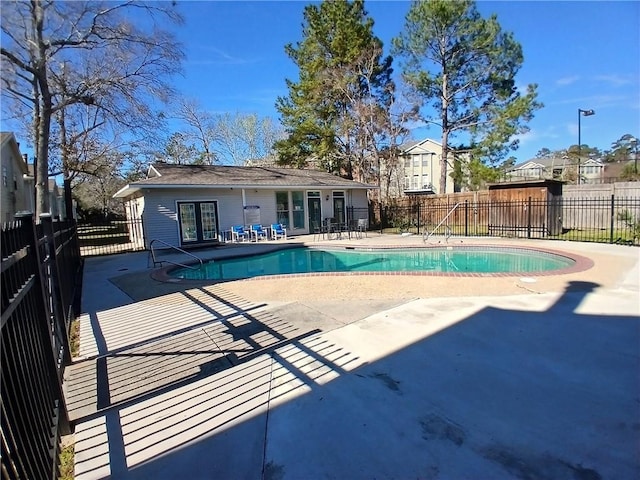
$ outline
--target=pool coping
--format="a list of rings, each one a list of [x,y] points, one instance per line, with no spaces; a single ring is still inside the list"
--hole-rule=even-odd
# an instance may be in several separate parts
[[[209,285],[234,281],[260,281],[272,279],[318,277],[383,276],[400,276],[486,278],[523,277],[543,277],[563,275],[577,273],[588,270],[594,266],[593,260],[582,255],[545,248],[506,244],[501,246],[486,244],[462,245],[380,245],[373,247],[369,245],[357,245],[341,246],[305,244],[299,245],[284,244],[270,251],[276,251],[294,248],[312,248],[332,250],[406,250],[429,249],[452,250],[511,250],[530,251],[559,256],[573,260],[573,264],[564,268],[533,272],[499,272],[491,273],[469,272],[408,271],[370,272],[315,272],[268,275],[260,275],[252,277],[233,279],[182,279],[170,276],[169,272],[181,267],[174,265],[161,267],[151,272],[151,279],[164,283],[181,284],[186,286],[197,285]],[[219,259],[226,259],[256,256],[265,252],[250,254],[241,254],[226,256]]]

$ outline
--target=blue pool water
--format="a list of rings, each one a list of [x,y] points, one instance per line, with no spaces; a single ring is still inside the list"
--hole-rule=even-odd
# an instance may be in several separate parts
[[[181,268],[168,273],[175,278],[189,279],[232,280],[268,275],[294,274],[318,272],[415,272],[482,273],[529,273],[562,269],[575,264],[573,259],[540,251],[511,248],[487,248],[477,247],[369,250],[301,248],[281,250],[264,254],[218,260],[206,263],[199,271]]]

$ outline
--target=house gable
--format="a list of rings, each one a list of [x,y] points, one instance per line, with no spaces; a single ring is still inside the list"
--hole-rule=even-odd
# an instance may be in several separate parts
[[[159,177],[162,176],[160,172],[155,168],[153,164],[151,164],[148,169],[147,174],[147,178]]]
[[[513,169],[516,170],[521,170],[538,169],[542,169],[546,167],[542,164],[538,162],[533,161],[529,161]]]
[[[588,159],[582,162],[583,167],[584,166],[596,166],[601,167],[603,166],[603,162],[601,160],[597,159]]]
[[[441,152],[442,148],[442,145],[434,140],[428,138],[413,144],[409,144],[409,145],[401,151],[403,155],[410,155],[424,153],[437,152]]]
[[[19,143],[17,142],[13,133],[11,132],[0,132],[0,144],[3,154],[10,152],[15,165],[23,175],[29,175],[29,170],[27,164],[24,160],[19,147]]]

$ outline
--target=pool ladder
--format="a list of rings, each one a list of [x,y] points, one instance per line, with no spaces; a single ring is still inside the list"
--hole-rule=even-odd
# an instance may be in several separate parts
[[[430,236],[434,234],[443,224],[456,209],[460,204],[458,201],[455,205],[440,222],[431,232],[426,232],[423,235],[423,242],[426,243]],[[445,225],[445,241],[449,242],[448,241],[452,234],[451,228],[447,225]]]
[[[153,262],[153,268],[155,268],[158,263],[161,267],[163,263],[169,263],[173,265],[193,270],[199,270],[203,265],[203,261],[199,257],[184,250],[168,243],[158,239],[155,239],[150,242],[150,248],[149,255]],[[195,259],[199,262],[199,266],[190,265],[184,264],[170,260],[157,260],[154,248],[154,243],[158,242],[164,246],[189,256]]]

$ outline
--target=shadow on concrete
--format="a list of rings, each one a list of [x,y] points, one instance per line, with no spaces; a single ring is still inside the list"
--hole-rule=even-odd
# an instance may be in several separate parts
[[[218,299],[236,312],[220,316],[221,334],[228,342],[206,352],[229,356],[229,368],[207,370],[161,388],[115,404],[112,398],[101,398],[106,410],[82,420],[76,446],[76,478],[112,478],[116,479],[223,478],[277,479],[288,478],[517,478],[566,479],[638,478],[640,470],[637,448],[640,429],[639,318],[632,316],[576,313],[584,299],[598,285],[572,281],[562,296],[545,310],[486,307],[384,357],[368,363],[326,336],[312,332],[297,336],[279,335],[279,330],[225,299]],[[97,367],[99,391],[112,383],[110,368]],[[364,324],[357,330],[363,343],[377,333]],[[124,350],[112,355],[129,360],[137,354]],[[233,324],[233,318],[243,317],[249,323]],[[271,340],[262,343],[255,338],[262,333]],[[96,331],[99,351],[106,347]],[[397,328],[406,328],[400,318]]]
[[[127,470],[127,462],[132,452],[125,448],[125,439],[144,431],[142,440],[152,434],[144,423],[152,418],[154,425],[162,425],[161,434],[171,431],[171,439],[187,436],[192,442],[199,424],[209,425],[213,420],[220,429],[250,414],[252,410],[263,408],[273,397],[273,383],[289,376],[305,385],[314,385],[320,378],[344,373],[343,367],[356,360],[328,341],[314,337],[320,330],[298,328],[238,298],[222,297],[214,286],[182,292],[141,303],[119,307],[106,312],[90,312],[89,317],[96,356],[76,363],[67,369],[66,389],[71,420],[91,430],[96,423],[103,426],[97,432],[84,435],[76,448],[76,472],[80,478],[102,478],[106,467],[114,476]],[[144,447],[137,453],[146,458],[150,447]],[[273,359],[277,359],[280,373],[273,368]],[[138,313],[138,317],[123,314],[125,310]],[[160,410],[147,409],[153,404],[159,405]],[[133,419],[133,423],[123,423],[124,418]],[[182,324],[172,320],[185,318]]]

